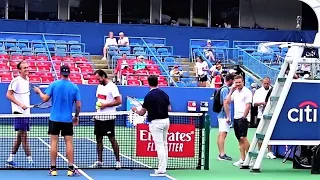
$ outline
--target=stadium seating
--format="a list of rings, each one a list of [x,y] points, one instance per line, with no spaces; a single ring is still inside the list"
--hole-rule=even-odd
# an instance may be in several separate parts
[[[68,41],[63,40],[63,36],[59,36],[61,40],[19,39],[8,38],[6,39],[0,39],[0,82],[8,82],[18,75],[17,63],[22,60],[26,60],[29,64],[30,75],[29,77],[31,82],[36,83],[49,83],[60,77],[59,72],[62,64],[70,66],[72,74],[70,77],[71,81],[77,84],[81,84],[87,81],[90,84],[97,84],[92,75],[94,68],[89,59],[88,53],[85,53],[84,44],[76,40]],[[24,35],[28,38],[28,34]]]
[[[180,69],[186,69],[182,78],[183,82],[177,82],[176,85],[183,86],[189,86],[193,87],[197,85],[195,78],[190,76],[189,71],[191,66],[181,64],[181,57],[173,55],[173,47],[165,45],[165,41],[161,41],[161,38],[152,38],[148,43],[146,39],[141,40],[140,38],[128,37],[130,41],[130,46],[122,47],[110,46],[108,52],[108,59],[111,59],[109,66],[115,69],[115,73],[122,85],[145,85],[148,83],[144,77],[150,74],[154,74],[159,76],[159,86],[166,86],[170,84],[170,71],[172,67],[176,65],[180,66]],[[146,64],[147,63],[146,71],[142,71],[134,72],[132,66],[134,65],[136,58],[141,55],[147,58]],[[126,62],[130,66],[126,69],[121,70],[122,60],[122,56],[125,52],[126,56]],[[190,62],[187,58],[186,62]],[[133,78],[129,76],[137,76]],[[158,42],[154,41],[158,40]]]

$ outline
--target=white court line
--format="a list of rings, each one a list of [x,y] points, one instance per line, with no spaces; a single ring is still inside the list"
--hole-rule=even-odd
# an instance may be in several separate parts
[[[90,177],[90,176],[80,169],[74,164],[72,165],[85,177],[89,180],[94,180],[94,179]],[[67,158],[62,155],[61,153],[57,152],[58,156],[68,163],[68,162]],[[41,138],[37,138],[50,149],[51,147],[49,144],[42,139]]]
[[[125,158],[127,158],[127,159],[137,163],[148,168],[152,168],[152,167],[146,164],[132,158],[126,155],[119,153],[119,155]],[[166,173],[166,177],[171,180],[177,180],[177,179],[167,174]],[[97,142],[95,140],[88,138],[86,139],[96,144]],[[108,147],[104,145],[103,147],[107,149],[108,149],[108,150],[113,152],[113,149]]]

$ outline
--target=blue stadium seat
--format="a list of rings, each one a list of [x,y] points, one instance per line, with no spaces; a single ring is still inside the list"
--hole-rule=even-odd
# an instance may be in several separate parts
[[[5,47],[4,46],[0,46],[0,51],[5,51]]]
[[[4,51],[0,51],[0,55],[7,55],[8,53]]]
[[[17,42],[17,40],[12,38],[8,38],[4,41],[8,42],[12,42],[13,43]]]
[[[165,57],[164,60],[166,62],[174,62],[175,60],[175,58],[173,57]]]
[[[163,47],[165,45],[163,44],[154,44],[154,47]]]
[[[14,52],[17,51],[17,52],[22,50],[18,47],[11,47],[7,50]]]
[[[66,57],[66,54],[64,53],[56,53],[56,56],[61,57]]]
[[[41,53],[46,51],[45,48],[36,48],[35,51],[35,53]]]
[[[60,45],[56,45],[56,49],[62,49],[66,50],[67,49],[67,45],[63,44],[58,44]]]
[[[44,45],[42,44],[34,44],[33,47],[35,49],[40,48],[44,48]]]
[[[79,41],[77,41],[71,40],[73,41],[68,41],[68,44],[79,44]]]
[[[35,55],[31,52],[23,52],[22,55],[25,56],[30,56]]]
[[[186,87],[186,84],[182,82],[176,82],[177,87]]]
[[[21,51],[24,52],[31,52],[33,50],[30,48],[22,48]]]
[[[135,52],[140,51],[144,51],[144,48],[142,47],[134,47],[133,50]]]
[[[53,43],[51,44],[55,43],[55,40],[46,40],[46,43],[51,43],[49,44]]]
[[[8,49],[12,47],[15,47],[15,44],[10,42],[11,43],[7,42],[5,43],[4,44],[6,49]]]
[[[81,50],[81,46],[79,45],[71,45],[70,48],[70,50]]]
[[[21,43],[21,42],[17,44],[17,48],[18,46],[21,50],[21,48],[26,48],[27,47],[26,43]]]
[[[142,46],[138,43],[131,43],[130,46]]]
[[[81,54],[73,54],[71,55],[73,58],[82,57],[84,56]]]
[[[64,40],[56,40],[56,44],[66,44],[68,43]]]
[[[19,56],[23,54],[20,52],[12,52],[11,55],[15,56]]]
[[[147,52],[139,51],[138,52],[134,52],[135,55],[144,55],[145,57],[146,53]]]
[[[27,39],[18,39],[18,42],[23,43],[28,43],[30,41]]]

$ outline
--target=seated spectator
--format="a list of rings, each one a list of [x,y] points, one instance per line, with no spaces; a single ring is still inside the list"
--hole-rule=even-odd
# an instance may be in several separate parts
[[[118,45],[121,46],[129,46],[129,41],[128,37],[125,37],[123,32],[120,32],[119,34]]]
[[[208,39],[207,44],[205,47],[204,51],[206,58],[210,61],[215,61],[214,52],[214,50],[211,44],[211,40],[209,40]]]
[[[117,42],[115,37],[114,39],[114,36],[113,32],[109,32],[109,36],[106,40],[105,45],[103,49],[103,56],[102,60],[107,60],[106,56],[107,56],[109,46],[117,46]]]
[[[175,65],[173,69],[170,71],[170,75],[172,78],[174,82],[179,82],[181,77],[183,74],[180,70],[179,70],[177,65]],[[170,82],[171,83],[173,83],[171,79]]]
[[[146,64],[144,60],[144,57],[143,56],[139,56],[138,59],[139,60],[135,63],[134,67],[134,71],[136,71],[142,69],[146,69]]]
[[[116,76],[114,77],[116,77],[116,81],[120,80],[121,72],[120,74],[121,70],[126,69],[130,68],[129,67],[129,65],[127,61],[127,55],[128,54],[124,53],[122,54],[122,58],[118,60],[121,61],[122,61],[120,65],[120,67],[117,61],[116,64],[115,72],[114,72]]]

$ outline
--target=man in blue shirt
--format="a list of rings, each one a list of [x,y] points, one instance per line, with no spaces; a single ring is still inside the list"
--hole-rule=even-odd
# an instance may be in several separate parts
[[[77,170],[73,166],[74,159],[73,144],[73,126],[77,125],[80,119],[78,119],[81,107],[80,94],[79,88],[76,85],[69,81],[70,67],[62,65],[60,71],[62,78],[59,80],[55,81],[49,85],[44,94],[42,92],[39,88],[34,88],[35,92],[40,95],[41,99],[45,102],[49,101],[51,97],[52,104],[49,123],[49,129],[48,133],[50,136],[50,143],[51,147],[50,151],[51,159],[51,164],[50,173],[53,177],[57,175],[56,163],[57,153],[57,147],[60,133],[64,137],[66,145],[66,149],[69,166],[67,175],[72,176],[78,174]],[[76,112],[74,117],[72,117],[73,107],[74,103],[76,103]]]
[[[220,112],[217,116],[218,120],[219,128],[219,132],[217,140],[218,147],[219,153],[218,159],[221,160],[227,160],[231,161],[233,159],[232,158],[226,155],[224,147],[226,137],[228,132],[229,132],[230,128],[231,117],[229,107],[226,103],[226,100],[229,92],[229,88],[232,86],[233,82],[233,75],[231,74],[227,74],[225,78],[225,84],[222,88],[221,86],[220,97],[220,102],[223,106]]]
[[[158,169],[153,173],[149,176],[166,176],[167,165],[168,159],[168,145],[167,140],[168,130],[170,125],[169,116],[169,111],[171,111],[171,108],[169,96],[163,91],[157,88],[158,84],[158,77],[154,75],[150,75],[148,78],[148,82],[150,87],[150,92],[145,96],[143,105],[140,111],[135,107],[131,107],[133,111],[141,116],[148,112],[149,129],[156,147],[158,157],[159,161]]]

